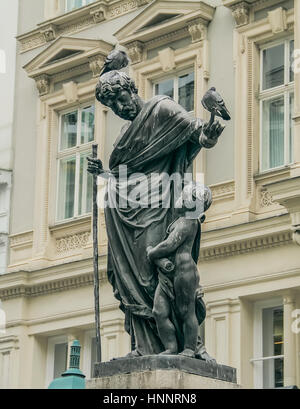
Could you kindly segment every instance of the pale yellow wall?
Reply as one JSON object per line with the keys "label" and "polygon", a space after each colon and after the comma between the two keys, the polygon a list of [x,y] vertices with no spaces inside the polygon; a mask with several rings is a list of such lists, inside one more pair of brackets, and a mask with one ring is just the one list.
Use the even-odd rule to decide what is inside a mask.
{"label": "pale yellow wall", "polygon": [[[219,0],[210,4],[219,6],[207,31],[203,20],[199,27],[204,31],[196,31],[183,48],[168,49],[163,59],[156,53],[149,59],[148,50],[169,48],[168,40],[161,38],[151,47],[149,34],[142,52],[129,47],[132,56],[136,58],[129,70],[140,89],[141,95],[147,98],[152,96],[152,81],[189,66],[195,66],[197,91],[196,116],[206,116],[200,102],[202,95],[210,85],[216,85],[230,106],[233,118],[218,146],[210,152],[201,152],[195,164],[195,171],[206,171],[206,178],[213,192],[214,202],[203,228],[199,269],[208,311],[205,330],[207,350],[220,362],[237,368],[239,382],[248,387],[253,387],[253,348],[254,306],[257,301],[279,298],[283,300],[286,318],[285,331],[288,345],[292,345],[285,363],[288,379],[300,385],[299,364],[299,336],[293,338],[288,327],[288,316],[291,305],[299,308],[300,271],[299,247],[293,239],[292,224],[296,225],[298,210],[290,204],[287,209],[267,200],[262,188],[267,183],[275,183],[276,196],[286,196],[293,189],[289,187],[284,191],[276,186],[299,172],[299,157],[292,168],[252,177],[256,170],[258,157],[256,116],[251,118],[250,112],[257,114],[254,90],[249,88],[251,77],[257,78],[257,53],[255,42],[262,38],[266,40],[274,37],[268,19],[253,22],[255,10],[249,10],[249,22],[240,25],[240,14],[233,13],[238,24],[237,29],[229,8],[224,8]],[[28,77],[22,67],[50,45],[44,44],[18,54],[17,63],[15,115],[15,157],[11,249],[9,274],[0,277],[0,294],[7,317],[7,333],[0,337],[0,374],[3,351],[9,355],[10,362],[7,387],[44,388],[47,365],[48,338],[64,334],[69,342],[78,337],[83,347],[81,366],[85,368],[85,333],[94,327],[91,224],[91,217],[54,227],[56,173],[57,113],[61,109],[93,98],[97,77],[73,87],[73,92],[78,101],[69,103],[63,89],[40,97],[34,81]],[[100,227],[101,324],[103,360],[125,355],[130,349],[130,338],[124,331],[123,316],[112,293],[112,289],[106,278],[106,238],[103,212],[99,211]],[[113,43],[117,41],[112,34],[131,21],[135,22],[145,5],[124,15],[70,34],[74,39],[102,39]],[[98,102],[96,108],[96,139],[100,146],[100,154],[107,166],[109,151],[122,124]],[[54,12],[39,6],[30,20],[22,4],[19,32],[35,27],[41,13]],[[62,250],[60,239],[70,244],[72,237],[81,243],[75,248]],[[291,30],[293,25],[293,10],[289,9],[287,16]],[[222,67],[217,65],[219,54],[225,59]],[[300,25],[296,24],[295,30],[298,43]],[[227,0],[222,2],[230,6],[238,2]],[[23,48],[27,40],[22,37],[20,43]],[[133,35],[128,32],[121,42]],[[275,0],[268,0],[268,5],[276,4]],[[174,63],[173,70],[168,68],[169,63]]]}

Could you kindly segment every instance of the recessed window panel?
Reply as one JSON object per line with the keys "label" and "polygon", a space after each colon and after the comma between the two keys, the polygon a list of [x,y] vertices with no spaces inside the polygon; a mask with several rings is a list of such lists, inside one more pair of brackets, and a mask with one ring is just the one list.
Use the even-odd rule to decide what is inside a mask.
{"label": "recessed window panel", "polygon": [[161,82],[155,85],[155,94],[158,95],[164,95],[174,98],[174,81],[173,79],[169,79]]}
{"label": "recessed window panel", "polygon": [[293,69],[294,55],[294,40],[291,40],[290,43],[290,62],[289,81],[292,82],[294,81],[294,73]]}
{"label": "recessed window panel", "polygon": [[94,105],[82,109],[81,116],[81,144],[84,144],[90,142],[94,140],[94,117],[95,109]]}
{"label": "recessed window panel", "polygon": [[92,200],[92,188],[93,178],[91,174],[87,172],[87,156],[91,156],[91,153],[82,153],[80,157],[80,165],[79,188],[79,202],[78,215],[83,215],[91,212]]}
{"label": "recessed window panel", "polygon": [[60,344],[55,344],[54,349],[54,368],[53,379],[59,378],[66,370],[67,366],[67,362],[68,344],[66,343],[58,343]]}
{"label": "recessed window panel", "polygon": [[[270,358],[263,361],[263,384],[264,388],[283,387],[284,365],[284,359],[281,357],[284,353],[283,323],[283,310],[282,306],[273,308],[267,308],[263,309],[262,323],[263,333],[263,357]],[[277,356],[280,358],[272,358]]]}
{"label": "recessed window panel", "polygon": [[76,157],[70,157],[65,159],[61,159],[59,165],[59,180],[58,199],[59,197],[58,206],[58,219],[60,220],[72,218],[74,215],[75,186],[76,161]]}
{"label": "recessed window panel", "polygon": [[289,108],[290,106],[289,113],[289,163],[292,163],[294,158],[293,152],[293,148],[294,144],[293,145],[294,133],[294,123],[293,119],[294,109],[294,95],[292,92],[289,96]]}
{"label": "recessed window panel", "polygon": [[285,57],[285,43],[263,50],[263,90],[273,88],[284,84],[285,69],[284,65]]}
{"label": "recessed window panel", "polygon": [[262,141],[262,166],[263,170],[278,167],[284,165],[285,153],[284,110],[284,95],[277,98],[263,101],[263,113],[262,111],[263,118]]}
{"label": "recessed window panel", "polygon": [[189,112],[194,110],[194,72],[188,74],[186,74],[179,77],[178,82],[178,101],[180,105],[181,105]]}
{"label": "recessed window panel", "polygon": [[62,115],[61,120],[61,139],[60,150],[63,150],[71,148],[76,146],[77,142],[77,128],[78,116],[77,111],[75,111]]}

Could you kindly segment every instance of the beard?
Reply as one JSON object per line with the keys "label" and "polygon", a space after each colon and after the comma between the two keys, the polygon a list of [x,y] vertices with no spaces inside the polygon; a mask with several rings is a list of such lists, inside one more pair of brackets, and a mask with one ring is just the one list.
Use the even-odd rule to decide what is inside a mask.
{"label": "beard", "polygon": [[130,104],[123,108],[121,115],[122,118],[127,120],[131,120],[131,121],[135,119],[139,112],[139,109],[138,98],[134,96],[133,95],[131,104]]}

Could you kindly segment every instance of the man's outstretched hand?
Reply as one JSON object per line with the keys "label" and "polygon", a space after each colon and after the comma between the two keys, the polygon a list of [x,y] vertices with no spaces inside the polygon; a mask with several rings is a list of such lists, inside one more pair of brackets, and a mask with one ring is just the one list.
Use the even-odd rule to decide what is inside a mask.
{"label": "man's outstretched hand", "polygon": [[88,163],[88,169],[87,167],[88,172],[94,175],[99,175],[104,172],[102,162],[100,159],[96,159],[89,157],[87,157]]}
{"label": "man's outstretched hand", "polygon": [[225,128],[225,126],[221,125],[219,121],[215,121],[211,124],[210,123],[205,123],[203,127],[203,132],[201,136],[201,144],[206,148],[210,148],[214,146],[217,142],[219,137],[222,133]]}

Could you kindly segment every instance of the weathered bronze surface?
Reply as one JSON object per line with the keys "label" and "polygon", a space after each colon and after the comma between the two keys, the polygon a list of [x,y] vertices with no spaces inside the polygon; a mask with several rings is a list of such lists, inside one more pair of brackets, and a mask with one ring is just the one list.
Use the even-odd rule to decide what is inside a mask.
{"label": "weathered bronze surface", "polygon": [[[197,194],[198,184],[189,183],[192,195],[202,206],[202,211],[196,210],[193,216],[188,217],[184,205],[180,210],[175,206],[176,188],[182,188],[184,177],[201,148],[214,148],[224,128],[218,121],[214,121],[218,106],[210,105],[206,98],[206,104],[212,106],[212,118],[208,123],[192,118],[178,103],[166,96],[157,96],[146,102],[139,97],[134,81],[123,72],[108,69],[114,65],[110,58],[96,88],[96,98],[103,104],[112,109],[115,114],[129,122],[123,128],[115,143],[109,162],[109,170],[104,170],[100,160],[89,158],[88,171],[95,175],[99,175],[108,179],[105,200],[105,215],[108,239],[108,264],[107,273],[116,298],[120,301],[120,307],[125,315],[125,329],[131,335],[132,349],[130,356],[138,356],[158,354],[181,354],[209,361],[213,360],[207,353],[198,335],[198,327],[205,317],[205,305],[203,301],[197,268],[200,244],[201,223],[204,219],[204,212],[211,203],[211,194],[208,188],[204,189],[202,196]],[[152,175],[180,175],[179,179],[175,178],[169,186],[170,199],[169,206],[162,206],[160,201],[157,206],[131,206],[129,201],[126,207],[121,206],[124,192],[124,176],[121,171],[121,167],[126,168],[127,178],[131,181],[125,185],[126,197],[130,197],[138,183],[141,195],[153,199],[153,193],[150,188]],[[162,195],[166,194],[163,183],[158,182]],[[229,114],[224,104],[223,113]]]}

